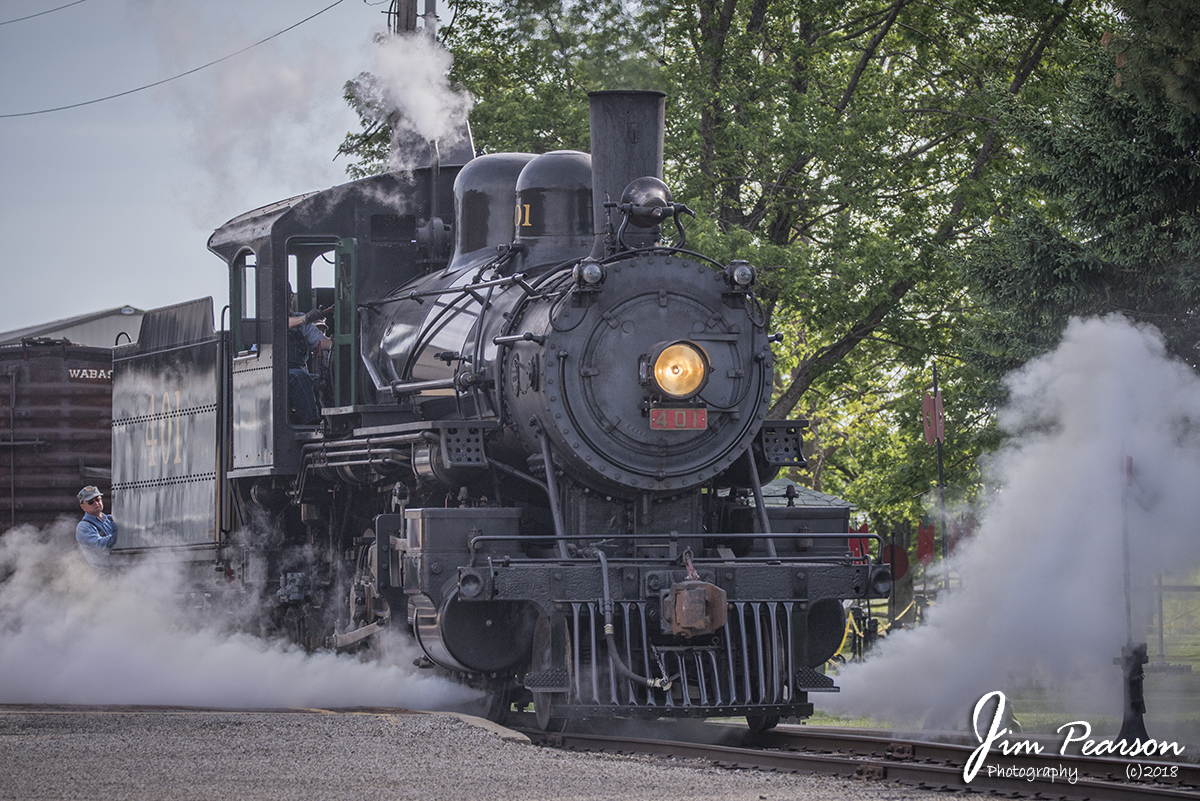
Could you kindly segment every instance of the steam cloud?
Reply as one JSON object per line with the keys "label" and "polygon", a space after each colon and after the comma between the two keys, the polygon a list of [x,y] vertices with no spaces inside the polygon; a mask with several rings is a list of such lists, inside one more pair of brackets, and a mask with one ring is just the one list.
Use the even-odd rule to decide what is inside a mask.
{"label": "steam cloud", "polygon": [[[842,693],[815,699],[822,709],[886,719],[895,725],[921,723],[930,728],[965,728],[976,700],[989,691],[1008,688],[1015,678],[1033,675],[1080,692],[1079,704],[1120,716],[1121,670],[1112,663],[1126,641],[1122,530],[1129,529],[1134,597],[1133,638],[1144,641],[1149,613],[1145,589],[1160,571],[1179,577],[1195,567],[1198,552],[1194,527],[1200,508],[1200,378],[1183,363],[1168,357],[1158,332],[1117,317],[1071,321],[1057,350],[1032,362],[1009,378],[1010,399],[999,420],[1010,439],[989,464],[989,492],[975,537],[962,548],[953,565],[963,583],[930,612],[924,627],[890,635],[873,658],[845,669],[839,677]],[[1133,482],[1126,481],[1127,457],[1133,460]]]}
{"label": "steam cloud", "polygon": [[358,109],[366,116],[374,116],[378,122],[394,113],[394,133],[389,168],[394,170],[409,169],[428,163],[428,151],[419,145],[426,142],[437,142],[444,149],[459,143],[465,135],[467,118],[474,102],[470,95],[452,87],[447,76],[452,63],[451,54],[423,33],[411,33],[378,39],[370,72],[361,74],[350,85]]}
{"label": "steam cloud", "polygon": [[[359,48],[333,47],[322,33],[323,19],[318,19],[284,37],[266,42],[188,80],[167,85],[186,127],[187,157],[200,168],[201,184],[187,186],[179,195],[191,205],[198,222],[208,226],[246,208],[344,181],[345,162],[333,159],[346,133],[359,127],[353,112],[342,96],[349,87],[356,109],[378,122],[394,113],[395,133],[388,169],[408,169],[429,163],[429,142],[438,142],[443,152],[465,140],[467,118],[474,101],[469,94],[452,89],[447,76],[453,57],[422,32],[395,36],[364,30]],[[244,30],[236,17],[221,17],[217,10],[151,0],[129,0],[133,19],[153,34],[165,72],[175,74],[195,67],[213,54],[234,52],[261,39],[265,30]],[[346,78],[358,72],[358,77],[347,85]]]}
{"label": "steam cloud", "polygon": [[99,573],[84,562],[74,542],[74,523],[60,523],[39,531],[27,526],[9,530],[0,541],[0,703],[124,704],[206,706],[225,708],[292,708],[372,706],[423,709],[462,708],[477,696],[473,691],[410,667],[416,646],[393,641],[382,659],[370,662],[331,653],[307,654],[296,648],[246,635],[199,628],[187,621],[172,594],[179,586],[164,566],[144,565],[123,573]]}
{"label": "steam cloud", "polygon": [[[172,592],[179,586],[169,571],[149,564],[119,575],[97,574],[76,551],[73,522],[37,531],[23,526],[0,535],[0,703],[108,703],[201,705],[227,707],[402,706],[425,709],[460,708],[477,698],[476,693],[409,667],[417,649],[395,635],[375,662],[326,653],[309,655],[281,643],[197,627],[182,619]],[[346,131],[355,127],[354,115],[342,98],[344,80],[355,71],[347,54],[320,42],[320,27],[314,24],[167,87],[188,125],[188,156],[202,168],[204,181],[180,191],[202,224],[224,220],[247,207],[342,180],[344,167],[331,160]],[[449,54],[422,36],[382,38],[372,48],[368,98],[399,112],[401,132],[448,144],[463,129],[472,100],[448,85]],[[219,54],[233,52],[260,39],[265,31],[247,31],[215,7],[183,5],[155,0],[129,0],[130,17],[155,37],[165,74],[177,74]]]}

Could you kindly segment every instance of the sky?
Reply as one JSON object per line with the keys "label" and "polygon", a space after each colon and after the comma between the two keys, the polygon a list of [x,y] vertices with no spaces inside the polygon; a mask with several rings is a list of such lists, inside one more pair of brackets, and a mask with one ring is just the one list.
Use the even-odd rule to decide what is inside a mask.
{"label": "sky", "polygon": [[217,311],[227,303],[228,286],[224,263],[205,246],[214,228],[243,212],[284,198],[346,182],[345,159],[333,157],[346,132],[358,129],[357,120],[342,99],[343,83],[373,65],[373,35],[384,30],[387,0],[345,0],[298,27],[219,64],[145,91],[69,110],[18,117],[2,117],[78,103],[134,89],[194,69],[278,33],[329,6],[335,0],[205,0],[88,0],[30,19],[8,22],[66,5],[73,0],[0,0],[0,235],[6,243],[3,271],[7,302],[0,330],[10,330],[125,305],[146,309],[212,295]]}

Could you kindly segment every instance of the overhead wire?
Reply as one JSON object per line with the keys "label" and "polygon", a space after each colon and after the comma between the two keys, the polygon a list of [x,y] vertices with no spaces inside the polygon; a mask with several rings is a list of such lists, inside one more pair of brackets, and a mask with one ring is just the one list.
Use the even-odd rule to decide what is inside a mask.
{"label": "overhead wire", "polygon": [[55,8],[22,17],[4,21],[0,21],[0,25],[6,25],[31,19],[38,17],[80,4],[87,0],[75,0],[75,1]]}
{"label": "overhead wire", "polygon": [[336,0],[333,3],[292,25],[241,49],[203,65],[164,79],[129,90],[99,98],[63,106],[32,111],[6,114],[0,114],[0,119],[30,116],[72,109],[95,104],[122,97],[153,88],[190,75],[235,57],[284,34],[317,17],[346,1]]}

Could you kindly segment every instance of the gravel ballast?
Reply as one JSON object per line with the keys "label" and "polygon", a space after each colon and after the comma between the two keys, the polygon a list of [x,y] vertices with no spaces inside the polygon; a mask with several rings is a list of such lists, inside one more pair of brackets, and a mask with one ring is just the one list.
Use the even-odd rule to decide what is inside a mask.
{"label": "gravel ballast", "polygon": [[113,709],[37,709],[0,706],[0,799],[311,799],[530,800],[618,799],[731,801],[945,799],[952,794],[882,783],[810,775],[722,769],[700,761],[568,752],[531,746],[523,737],[467,718],[438,714],[362,712],[320,713]]}

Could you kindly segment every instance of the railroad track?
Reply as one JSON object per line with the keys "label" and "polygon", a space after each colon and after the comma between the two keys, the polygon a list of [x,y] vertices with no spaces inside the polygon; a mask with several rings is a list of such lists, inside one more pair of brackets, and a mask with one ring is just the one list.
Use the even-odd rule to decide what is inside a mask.
{"label": "railroad track", "polygon": [[[900,733],[883,733],[804,726],[786,726],[754,737],[744,725],[679,721],[629,724],[618,726],[572,726],[576,730],[560,733],[541,732],[519,719],[514,727],[529,736],[534,743],[573,750],[649,754],[706,760],[721,766],[856,777],[868,781],[890,781],[927,789],[991,792],[1012,797],[1104,801],[1147,801],[1161,799],[1200,799],[1200,766],[1193,764],[1061,756],[1049,749],[1042,755],[1004,755],[993,750],[986,764],[1004,769],[1005,775],[982,768],[969,784],[963,779],[964,766],[975,746],[964,743],[936,742],[907,737]],[[1156,772],[1158,781],[1136,780],[1139,766],[1143,777]],[[1047,774],[1047,768],[1062,772],[1052,780]]]}

